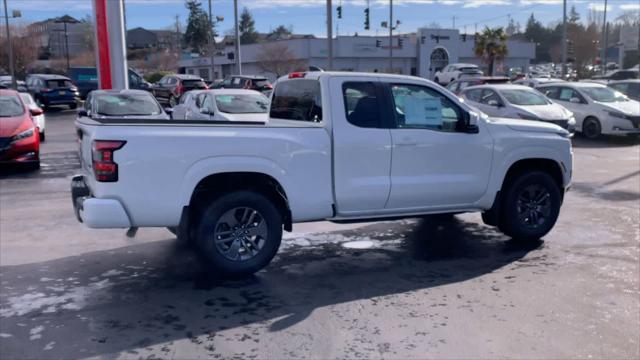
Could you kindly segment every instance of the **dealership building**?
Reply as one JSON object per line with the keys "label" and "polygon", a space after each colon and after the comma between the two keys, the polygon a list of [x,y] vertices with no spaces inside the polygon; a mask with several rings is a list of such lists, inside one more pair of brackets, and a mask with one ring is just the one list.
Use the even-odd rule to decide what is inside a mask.
{"label": "dealership building", "polygon": [[[474,53],[474,36],[463,34],[454,29],[439,29],[421,28],[415,33],[394,36],[392,40],[393,60],[392,72],[402,74],[415,75],[426,78],[432,79],[436,71],[451,63],[474,63],[486,70],[486,65]],[[304,68],[311,66],[327,69],[327,40],[310,36],[240,46],[241,48],[242,74],[264,75],[274,81],[277,75],[265,68],[265,57],[269,47],[275,44],[287,46],[287,56],[279,61],[288,61]],[[389,56],[389,36],[338,36],[333,41],[333,69],[343,71],[374,72],[389,72],[390,65]],[[507,57],[496,65],[496,73],[505,73],[511,68],[525,69],[535,57],[535,43],[512,40],[507,41],[508,53]],[[228,75],[236,74],[233,44],[225,43],[223,48],[218,48],[218,53],[214,60],[215,78],[223,78]],[[198,75],[210,81],[210,58],[205,57],[183,59],[179,62],[180,72]]]}

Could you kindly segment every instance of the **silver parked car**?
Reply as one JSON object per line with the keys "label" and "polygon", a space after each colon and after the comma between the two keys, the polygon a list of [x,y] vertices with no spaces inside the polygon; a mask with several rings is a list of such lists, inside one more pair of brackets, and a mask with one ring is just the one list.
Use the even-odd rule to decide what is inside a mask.
{"label": "silver parked car", "polygon": [[173,119],[180,120],[199,120],[222,121],[263,122],[267,122],[268,118],[269,104],[269,99],[258,91],[239,89],[217,89],[215,90],[196,90],[185,93],[181,98],[179,104],[173,108]]}
{"label": "silver parked car", "polygon": [[95,119],[122,118],[161,120],[169,120],[170,116],[166,113],[152,94],[144,90],[95,90],[88,94],[83,109],[78,113],[79,117],[89,117]]}

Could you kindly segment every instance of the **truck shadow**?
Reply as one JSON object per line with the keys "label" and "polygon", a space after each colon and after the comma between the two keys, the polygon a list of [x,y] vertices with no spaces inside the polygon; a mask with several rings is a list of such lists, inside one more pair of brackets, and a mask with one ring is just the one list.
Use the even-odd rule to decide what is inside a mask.
{"label": "truck shadow", "polygon": [[261,345],[256,328],[274,332],[286,330],[308,318],[317,309],[353,301],[370,301],[373,307],[390,296],[401,294],[425,297],[430,288],[475,279],[503,267],[546,266],[543,255],[525,257],[529,252],[542,248],[543,242],[520,246],[489,227],[451,217],[428,217],[420,220],[376,223],[358,229],[322,234],[307,234],[283,242],[282,251],[268,268],[249,278],[232,281],[221,279],[203,269],[192,252],[168,240],[91,253],[42,263],[1,267],[2,291],[0,297],[0,335],[0,355],[4,358],[61,358],[97,356],[124,352],[126,357],[140,356],[134,348],[143,348],[161,357],[169,357],[173,341],[188,339],[210,356],[218,356],[212,342],[221,330],[237,329],[248,355]]}

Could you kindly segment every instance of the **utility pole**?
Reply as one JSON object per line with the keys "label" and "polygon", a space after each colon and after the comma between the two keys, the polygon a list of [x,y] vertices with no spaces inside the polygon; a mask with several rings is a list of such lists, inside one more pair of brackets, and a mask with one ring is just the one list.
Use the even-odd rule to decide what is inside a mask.
{"label": "utility pole", "polygon": [[389,72],[393,74],[393,40],[392,42],[393,36],[393,0],[390,0],[389,15]]}
{"label": "utility pole", "polygon": [[333,70],[333,52],[332,29],[332,0],[327,0],[326,6],[327,18],[327,43],[328,51],[327,55],[328,57],[328,66],[327,70]]}
{"label": "utility pole", "polygon": [[215,80],[214,55],[215,57],[215,43],[213,31],[214,25],[212,14],[212,0],[208,0],[208,14],[209,18],[210,36],[209,42],[210,60],[211,69],[210,72],[210,80],[213,81]]}
{"label": "utility pole", "polygon": [[567,58],[567,0],[563,0],[563,15],[562,34],[563,32],[562,39],[562,79],[564,80],[566,76]]}
{"label": "utility pole", "polygon": [[234,0],[234,11],[235,23],[234,27],[235,31],[235,53],[236,71],[238,75],[242,74],[241,62],[240,45],[239,27],[238,18],[238,7],[237,0]]}
{"label": "utility pole", "polygon": [[10,32],[9,21],[9,15],[7,5],[7,0],[4,0],[4,8],[6,28],[7,39],[8,47],[9,65],[9,69],[12,80],[12,88],[17,90],[17,84],[15,74],[13,54],[12,44]]}
{"label": "utility pole", "polygon": [[452,24],[453,22],[452,27],[454,29],[456,29],[456,20],[457,16],[453,15],[455,16],[452,16]]}
{"label": "utility pole", "polygon": [[603,27],[603,42],[601,60],[601,71],[602,75],[604,75],[606,71],[606,56],[608,35],[607,32],[607,22],[606,18],[607,14],[607,0],[605,0],[604,3]]}

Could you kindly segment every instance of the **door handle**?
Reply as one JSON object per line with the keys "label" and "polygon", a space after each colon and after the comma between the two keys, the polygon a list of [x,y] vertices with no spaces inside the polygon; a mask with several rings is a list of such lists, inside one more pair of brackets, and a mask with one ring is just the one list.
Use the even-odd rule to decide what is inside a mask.
{"label": "door handle", "polygon": [[415,139],[411,138],[404,138],[394,143],[398,146],[415,146],[417,145],[417,141]]}

